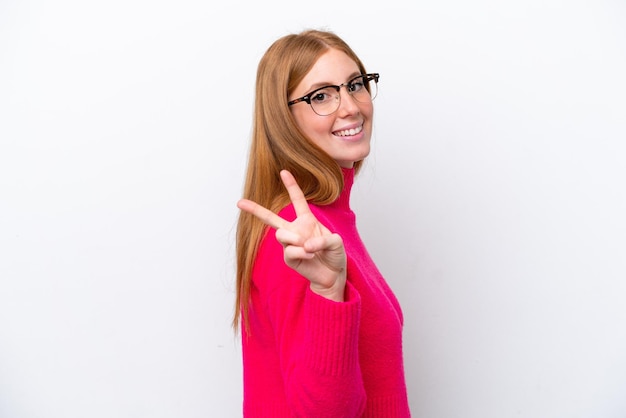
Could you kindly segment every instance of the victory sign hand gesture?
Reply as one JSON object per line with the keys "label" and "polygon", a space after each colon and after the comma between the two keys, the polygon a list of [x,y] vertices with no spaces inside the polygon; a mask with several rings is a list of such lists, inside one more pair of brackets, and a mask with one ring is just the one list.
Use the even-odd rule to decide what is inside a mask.
{"label": "victory sign hand gesture", "polygon": [[284,248],[284,262],[310,281],[310,287],[313,292],[332,300],[343,302],[346,278],[346,254],[342,239],[337,233],[332,233],[322,224],[315,217],[311,211],[304,195],[292,174],[285,170],[281,170],[280,176],[287,190],[296,213],[296,218],[293,222],[289,222],[266,208],[252,201],[245,199],[240,200],[237,205],[241,209],[255,216],[266,224],[276,229],[276,238]]}

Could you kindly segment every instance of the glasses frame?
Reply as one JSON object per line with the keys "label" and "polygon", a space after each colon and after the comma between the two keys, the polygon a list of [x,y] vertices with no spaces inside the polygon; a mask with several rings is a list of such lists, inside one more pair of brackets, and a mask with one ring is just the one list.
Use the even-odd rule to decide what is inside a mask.
{"label": "glasses frame", "polygon": [[[352,83],[357,79],[363,77],[367,85],[366,89],[370,92],[369,82],[374,81],[377,85],[380,75],[379,73],[368,73],[366,74],[361,74],[354,77],[348,81],[342,84],[338,85],[328,85],[320,87],[299,98],[297,98],[288,102],[288,106],[291,106],[300,102],[304,102],[308,103],[313,111],[317,114],[321,116],[327,116],[332,114],[337,111],[340,105],[340,98],[337,108],[333,112],[323,115],[316,112],[311,103],[311,99],[317,91],[329,88],[334,88],[339,94],[341,87],[345,86],[348,92],[352,97],[352,93],[349,88]],[[376,98],[374,97],[370,99],[373,101]]]}

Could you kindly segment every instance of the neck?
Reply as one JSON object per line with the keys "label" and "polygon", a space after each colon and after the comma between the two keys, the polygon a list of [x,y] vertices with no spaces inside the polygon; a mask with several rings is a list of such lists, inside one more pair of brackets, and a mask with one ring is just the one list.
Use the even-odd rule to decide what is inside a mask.
{"label": "neck", "polygon": [[354,181],[354,168],[345,168],[341,167],[342,172],[344,181],[344,186],[342,191],[340,195],[336,201],[331,204],[338,208],[350,209],[350,197],[351,191]]}

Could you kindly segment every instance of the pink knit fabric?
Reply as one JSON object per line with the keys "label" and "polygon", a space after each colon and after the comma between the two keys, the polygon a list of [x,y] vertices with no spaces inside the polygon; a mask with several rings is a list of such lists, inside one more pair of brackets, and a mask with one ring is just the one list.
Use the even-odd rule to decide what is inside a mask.
{"label": "pink knit fabric", "polygon": [[[285,265],[282,246],[276,241],[274,231],[270,230],[263,240],[253,269],[249,321],[250,336],[243,332],[244,400],[243,409],[245,417],[379,417],[390,418],[410,416],[405,385],[402,351],[402,312],[396,298],[371,259],[358,234],[354,215],[349,206],[350,193],[354,178],[354,170],[344,169],[345,188],[339,199],[329,206],[311,206],[312,211],[321,223],[342,237],[348,258],[348,281],[344,302],[340,303],[328,300],[312,292],[307,279]],[[290,204],[279,215],[288,220],[296,219],[294,209]]]}

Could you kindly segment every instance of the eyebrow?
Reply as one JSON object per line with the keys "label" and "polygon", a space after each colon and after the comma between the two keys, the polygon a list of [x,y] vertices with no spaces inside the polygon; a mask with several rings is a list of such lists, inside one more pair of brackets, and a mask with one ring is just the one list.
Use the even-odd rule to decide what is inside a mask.
{"label": "eyebrow", "polygon": [[[337,85],[330,82],[320,82],[314,84],[310,86],[311,87],[305,91],[310,92],[311,92],[317,89],[328,86],[333,86]],[[354,71],[347,79],[346,82],[351,80],[360,75],[362,74],[358,71]]]}

